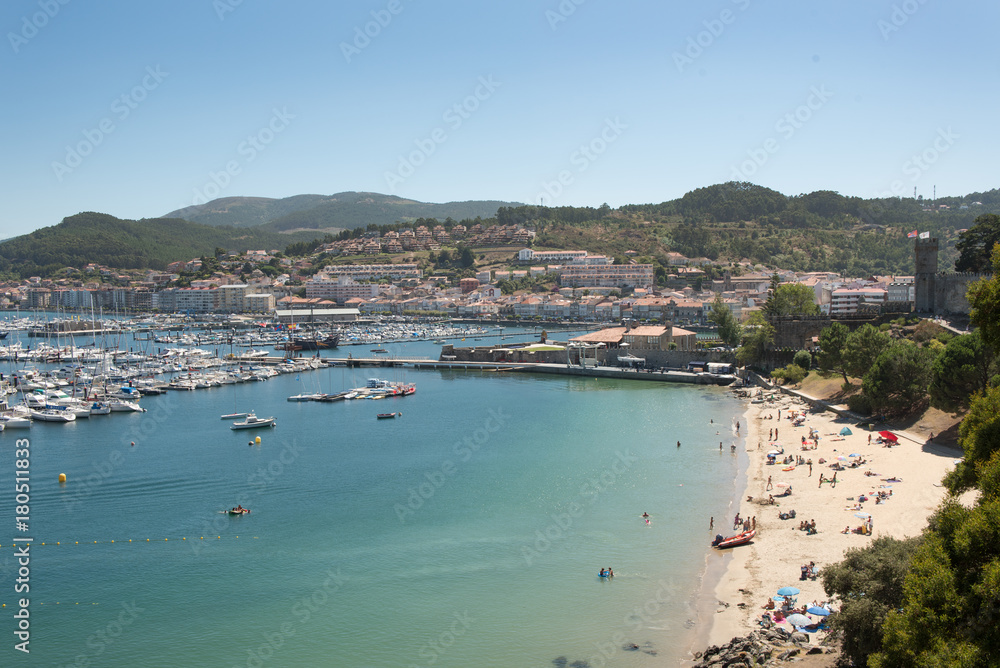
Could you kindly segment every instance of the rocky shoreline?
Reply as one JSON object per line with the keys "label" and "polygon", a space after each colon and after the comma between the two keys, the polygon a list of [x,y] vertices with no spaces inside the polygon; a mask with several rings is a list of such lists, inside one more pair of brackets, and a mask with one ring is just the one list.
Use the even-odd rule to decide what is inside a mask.
{"label": "rocky shoreline", "polygon": [[821,645],[811,645],[808,635],[799,631],[791,633],[780,627],[756,630],[745,636],[733,638],[730,642],[720,646],[713,645],[706,649],[704,653],[696,652],[694,668],[725,668],[731,666],[769,666],[778,665],[786,660],[805,655],[835,654],[838,650],[827,638]]}

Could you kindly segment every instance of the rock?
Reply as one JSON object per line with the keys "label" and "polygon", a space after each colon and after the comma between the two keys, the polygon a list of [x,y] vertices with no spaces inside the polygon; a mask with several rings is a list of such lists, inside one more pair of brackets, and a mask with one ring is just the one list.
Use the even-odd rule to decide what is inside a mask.
{"label": "rock", "polygon": [[824,653],[824,652],[823,648],[817,647],[812,647],[805,653],[810,654],[820,654]]}
{"label": "rock", "polygon": [[809,644],[810,641],[808,636],[802,632],[796,632],[791,634],[791,641],[796,643],[805,644]]}
{"label": "rock", "polygon": [[565,668],[569,660],[564,656],[560,656],[552,660],[552,664],[558,668]]}
{"label": "rock", "polygon": [[800,653],[800,649],[790,649],[779,654],[777,658],[782,661],[795,656]]}

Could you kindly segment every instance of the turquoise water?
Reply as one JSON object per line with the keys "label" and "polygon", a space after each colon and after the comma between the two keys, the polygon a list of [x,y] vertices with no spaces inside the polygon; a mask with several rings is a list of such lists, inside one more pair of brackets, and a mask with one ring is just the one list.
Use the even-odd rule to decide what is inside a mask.
{"label": "turquoise water", "polygon": [[[25,665],[176,666],[550,666],[556,656],[597,666],[653,666],[679,655],[709,543],[708,517],[726,515],[739,462],[729,452],[728,426],[740,407],[720,389],[642,382],[469,372],[330,369],[256,383],[144,398],[147,414],[115,414],[66,425],[37,424],[28,431],[2,433],[6,490],[13,487],[14,438],[31,439],[31,656]],[[331,391],[362,385],[368,375],[418,383],[417,394],[400,399],[322,404],[285,402],[300,391]],[[0,514],[9,530],[0,536],[0,600],[12,611],[15,565],[8,547],[14,531],[14,494],[0,494]],[[218,417],[235,407],[277,417],[275,430],[233,431]],[[254,512],[240,518],[217,513],[239,502]],[[25,657],[5,646],[3,666]],[[375,420],[376,412],[402,411],[396,420]],[[616,570],[612,582],[596,577],[605,565]],[[659,655],[621,649],[627,641]],[[412,343],[406,354],[433,354]],[[263,444],[249,448],[247,441],[259,435]]]}

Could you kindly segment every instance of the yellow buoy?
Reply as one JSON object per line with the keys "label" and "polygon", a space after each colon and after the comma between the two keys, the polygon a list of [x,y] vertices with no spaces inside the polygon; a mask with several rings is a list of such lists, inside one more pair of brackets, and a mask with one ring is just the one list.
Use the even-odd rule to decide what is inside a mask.
{"label": "yellow buoy", "polygon": [[58,477],[59,482],[61,483],[65,483],[67,479],[66,474],[62,473],[60,473]]}
{"label": "yellow buoy", "polygon": [[261,444],[261,437],[259,436],[258,435],[255,439],[255,444]]}

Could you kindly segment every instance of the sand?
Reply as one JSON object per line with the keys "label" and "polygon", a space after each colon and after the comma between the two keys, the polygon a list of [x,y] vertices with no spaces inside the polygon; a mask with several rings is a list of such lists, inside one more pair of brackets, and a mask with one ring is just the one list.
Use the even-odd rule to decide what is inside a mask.
{"label": "sand", "polygon": [[[822,584],[822,567],[841,561],[847,548],[867,546],[877,536],[907,537],[920,534],[928,518],[946,495],[940,481],[962,453],[954,448],[938,446],[901,431],[898,446],[887,448],[876,442],[877,434],[855,426],[855,422],[829,411],[812,411],[805,401],[775,392],[775,402],[751,404],[740,422],[746,431],[746,447],[749,458],[746,490],[739,505],[740,517],[756,517],[757,534],[752,544],[710,554],[709,570],[725,568],[714,593],[703,592],[696,651],[724,643],[758,628],[764,605],[782,586],[798,587],[797,606],[827,600]],[[837,485],[818,484],[820,474],[831,479],[838,456],[848,457],[845,466],[855,459],[851,454],[862,455],[867,464],[836,472]],[[776,498],[776,505],[761,505],[759,501],[783,490],[766,490],[767,479],[792,485],[792,495]],[[859,527],[864,520],[854,515],[859,511],[872,515],[873,535],[841,534],[846,526]],[[715,530],[705,533],[708,543],[716,533],[733,535],[733,517],[715,519]],[[783,472],[782,457],[799,455],[813,462],[812,475],[805,464]],[[809,437],[809,428],[817,429],[820,437],[816,450],[801,450],[801,436]],[[821,574],[817,579],[801,580],[801,566],[814,561]],[[802,520],[815,521],[818,533],[810,536],[797,528]],[[774,448],[785,448],[776,465],[767,465],[766,453]],[[801,427],[794,427],[788,417],[792,411],[805,412],[806,418]],[[892,490],[892,496],[883,504],[875,504],[875,492]],[[795,509],[796,519],[782,521],[777,515]],[[870,496],[860,511],[853,508],[861,495]],[[821,642],[824,632],[808,634],[812,643]],[[778,428],[780,438],[769,442],[769,429]],[[844,426],[851,427],[852,435],[838,436]],[[865,476],[866,469],[879,475]],[[887,482],[894,476],[903,482]]]}

